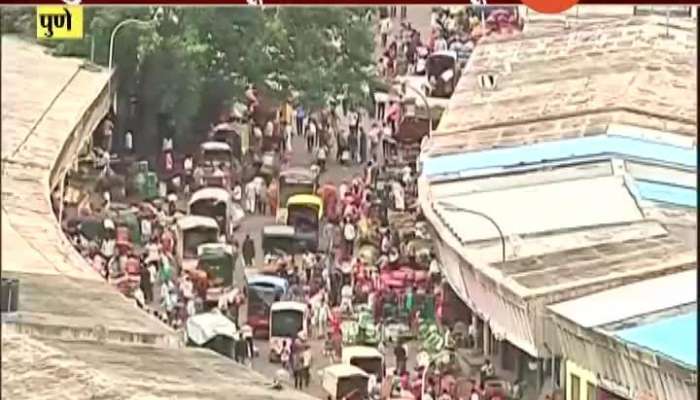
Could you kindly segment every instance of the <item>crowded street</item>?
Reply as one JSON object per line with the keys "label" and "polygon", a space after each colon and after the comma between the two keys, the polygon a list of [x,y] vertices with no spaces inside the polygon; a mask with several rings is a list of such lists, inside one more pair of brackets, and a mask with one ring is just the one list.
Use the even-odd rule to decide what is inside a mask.
{"label": "crowded street", "polygon": [[[115,139],[115,115],[104,120],[93,137],[92,162],[80,164],[73,178],[75,191],[59,207],[64,228],[76,247],[102,276],[143,309],[182,334],[188,345],[207,347],[269,376],[281,385],[289,385],[321,398],[431,398],[445,400],[469,394],[494,399],[506,393],[521,397],[517,383],[500,394],[484,387],[487,379],[496,379],[496,371],[488,359],[474,359],[468,349],[479,348],[475,325],[444,325],[446,289],[429,231],[417,200],[418,155],[444,104],[454,90],[461,69],[484,31],[473,14],[447,9],[391,7],[380,10],[374,34],[376,67],[389,90],[372,93],[372,108],[351,104],[341,98],[311,109],[294,93],[276,102],[252,84],[212,122],[206,136],[183,153],[171,134],[162,136],[158,155],[136,156],[134,134],[129,130]],[[490,16],[491,32],[519,29],[517,15],[501,10]],[[332,379],[337,387],[329,392]]]}
{"label": "crowded street", "polygon": [[[593,300],[580,306],[564,303],[658,275],[653,268],[688,273],[687,242],[675,238],[693,225],[687,192],[675,192],[656,181],[673,178],[685,182],[692,167],[685,138],[675,137],[672,150],[639,145],[644,140],[665,146],[654,126],[638,131],[618,124],[620,117],[601,118],[603,128],[569,110],[586,102],[599,70],[578,72],[583,67],[557,53],[554,61],[529,60],[547,53],[547,46],[570,46],[592,58],[600,55],[585,46],[603,34],[570,33],[569,21],[543,46],[544,29],[529,37],[523,7],[474,5],[442,7],[400,6],[378,7],[277,7],[274,12],[252,8],[146,8],[115,17],[113,31],[102,27],[108,18],[101,9],[91,25],[113,41],[122,24],[142,25],[114,53],[90,55],[95,64],[119,65],[120,74],[105,81],[114,99],[75,147],[76,156],[63,166],[64,176],[51,187],[51,209],[68,246],[92,277],[175,338],[180,348],[198,348],[267,379],[265,388],[333,400],[540,400],[621,399],[594,395],[593,375],[601,387],[609,377],[586,372],[594,340],[619,330],[643,312],[589,322],[577,319]],[[517,85],[528,83],[544,94],[542,76],[576,81],[564,96],[528,95]],[[651,257],[648,269],[630,267],[622,251]],[[585,345],[569,344],[583,335],[575,323],[594,330]],[[543,67],[552,61],[564,72],[533,73],[526,68]],[[545,123],[552,109],[574,122]],[[601,96],[606,101],[591,113],[603,114],[617,98]],[[617,87],[638,78],[625,75],[605,83]],[[690,122],[685,114],[674,119],[685,136]],[[680,254],[678,264],[660,250],[656,246]],[[97,342],[109,336],[95,323]],[[639,25],[620,22],[615,28],[631,30]],[[572,354],[584,359],[578,364],[565,358]],[[75,49],[65,46],[56,48],[72,56]],[[618,60],[609,70],[629,64]],[[591,188],[573,186],[588,180]]]}

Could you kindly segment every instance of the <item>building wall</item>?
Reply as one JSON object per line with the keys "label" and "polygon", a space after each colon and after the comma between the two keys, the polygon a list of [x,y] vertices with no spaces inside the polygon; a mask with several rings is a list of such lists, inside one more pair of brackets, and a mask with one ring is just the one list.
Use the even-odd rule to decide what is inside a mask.
{"label": "building wall", "polygon": [[[562,318],[553,317],[555,328],[559,336],[563,354],[571,362],[575,362],[582,369],[595,372],[596,383],[605,389],[618,393],[629,393],[626,397],[633,398],[647,392],[653,393],[658,400],[690,400],[697,399],[697,372],[665,358],[640,348],[623,343],[605,334],[589,329],[584,329]],[[567,369],[566,388],[570,385],[570,376]],[[567,400],[571,399],[567,392]]]}
{"label": "building wall", "polygon": [[[567,360],[565,369],[566,377],[565,375],[566,400],[587,400],[589,395],[589,384],[592,390],[596,390],[597,381],[596,374],[584,368],[569,360]],[[578,397],[575,396],[575,389],[572,384],[577,377],[579,382],[578,387]]]}

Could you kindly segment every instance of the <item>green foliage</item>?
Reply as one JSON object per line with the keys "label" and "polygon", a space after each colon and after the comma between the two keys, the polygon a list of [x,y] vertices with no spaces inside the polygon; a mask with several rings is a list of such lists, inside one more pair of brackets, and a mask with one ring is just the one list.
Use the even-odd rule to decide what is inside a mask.
{"label": "green foliage", "polygon": [[35,13],[36,7],[2,7],[0,10],[1,15],[0,26],[0,33],[5,34],[17,34],[28,37],[34,38],[36,34],[35,21],[36,17]]}
{"label": "green foliage", "polygon": [[150,27],[132,24],[121,27],[115,42],[114,63],[118,68],[121,94],[138,96],[141,127],[152,134],[156,124],[146,122],[160,113],[170,115],[178,132],[187,135],[200,131],[234,98],[241,98],[246,84],[253,83],[278,101],[294,93],[307,108],[323,107],[331,99],[343,96],[355,104],[361,104],[368,98],[366,88],[374,85],[373,53],[374,43],[370,9],[329,7],[325,8],[292,7],[280,8],[230,7],[167,8],[141,7],[88,7],[85,12],[86,36],[83,40],[61,42],[54,50],[59,55],[90,57],[94,48],[94,62],[107,65],[110,34],[119,22],[129,18],[150,22],[158,14],[157,21]]}

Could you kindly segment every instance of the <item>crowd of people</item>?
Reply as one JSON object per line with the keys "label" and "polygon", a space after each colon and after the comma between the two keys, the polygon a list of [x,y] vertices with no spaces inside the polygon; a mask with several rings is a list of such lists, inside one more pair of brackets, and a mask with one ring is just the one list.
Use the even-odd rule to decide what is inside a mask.
{"label": "crowd of people", "polygon": [[[426,388],[422,388],[421,370],[409,368],[413,347],[408,341],[389,337],[389,326],[398,320],[414,338],[418,335],[420,326],[427,321],[439,321],[443,311],[442,281],[439,263],[434,253],[417,245],[417,240],[430,241],[416,199],[416,171],[412,165],[393,166],[399,153],[394,139],[402,119],[401,103],[395,101],[380,109],[378,121],[363,121],[368,117],[358,109],[351,109],[341,118],[335,106],[314,112],[290,99],[281,106],[275,123],[251,124],[250,151],[258,155],[264,152],[264,137],[280,136],[271,149],[280,153],[283,168],[288,165],[292,153],[304,151],[294,147],[293,135],[302,137],[313,162],[310,168],[318,175],[323,174],[332,151],[339,165],[363,165],[363,173],[351,179],[333,184],[336,194],[330,197],[322,193],[325,220],[320,235],[330,244],[316,253],[279,256],[265,255],[263,264],[288,281],[294,299],[306,302],[308,331],[284,343],[280,355],[282,369],[292,376],[295,388],[302,389],[310,385],[313,354],[310,342],[322,339],[324,363],[340,362],[343,346],[349,344],[347,328],[342,322],[367,314],[378,335],[376,345],[382,354],[393,357],[396,368],[386,373],[393,392],[424,392],[428,399],[451,400],[453,393],[440,387],[439,379],[431,377]],[[156,198],[149,200],[133,199],[122,208],[116,210],[109,191],[98,190],[102,200],[97,207],[89,194],[77,202],[75,224],[65,224],[64,229],[76,247],[103,277],[134,298],[138,306],[148,310],[175,328],[182,328],[189,317],[207,310],[204,297],[190,276],[180,272],[176,260],[177,235],[174,223],[182,213],[177,205],[190,193],[190,186],[203,186],[202,171],[190,154],[182,158],[184,176],[183,184],[165,185]],[[431,37],[424,42],[417,30],[404,21],[406,8],[401,6],[401,35],[392,38],[392,11],[380,24],[380,37],[384,51],[379,64],[385,77],[419,72],[427,53],[448,50],[469,53],[481,36],[497,30],[494,26],[513,24],[516,17],[482,16],[472,10],[460,15],[437,9],[433,12]],[[232,199],[248,214],[275,215],[279,194],[279,181],[255,176],[248,181],[235,181],[231,190]],[[256,355],[252,328],[244,322],[239,325],[239,309],[249,299],[246,290],[231,289],[222,296],[215,308],[237,325],[233,355],[237,362],[248,363]],[[101,179],[113,176],[110,161],[114,124],[109,119],[103,126],[103,142],[97,152],[97,167]],[[255,241],[249,231],[241,244],[234,240],[229,243],[247,267],[255,267]],[[483,379],[494,374],[493,367],[488,361],[481,370],[480,385],[474,384],[469,400],[483,399]],[[164,138],[162,148],[166,171],[176,169],[172,138]],[[255,89],[252,85],[245,93],[250,115],[261,105]],[[135,237],[116,222],[124,213],[135,217]],[[133,153],[133,132],[127,131],[124,138],[125,152]],[[367,389],[371,395],[379,396],[381,384],[374,378]],[[98,225],[91,235],[82,228],[89,219]],[[407,235],[396,219],[406,219],[412,228]],[[449,343],[450,330],[445,329],[445,343]],[[223,174],[223,167],[215,166],[215,173]],[[470,338],[475,343],[476,335],[470,327]]]}
{"label": "crowd of people", "polygon": [[395,22],[389,13],[379,22],[379,30],[380,42],[383,52],[378,62],[381,75],[390,79],[400,75],[424,75],[427,57],[433,53],[450,50],[455,52],[461,61],[466,62],[476,45],[483,37],[494,34],[507,35],[522,30],[522,20],[518,17],[516,8],[465,7],[458,10],[436,7],[431,11],[431,25],[430,36],[426,38],[421,36],[420,32],[409,23],[401,20],[397,35],[393,35]]}

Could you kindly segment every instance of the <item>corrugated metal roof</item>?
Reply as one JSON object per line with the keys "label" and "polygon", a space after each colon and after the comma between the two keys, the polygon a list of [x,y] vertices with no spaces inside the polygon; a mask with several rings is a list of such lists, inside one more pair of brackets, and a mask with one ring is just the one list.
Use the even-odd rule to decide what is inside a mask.
{"label": "corrugated metal roof", "polygon": [[503,168],[526,164],[533,164],[556,160],[591,157],[606,155],[620,155],[624,158],[631,158],[645,160],[654,160],[668,164],[697,169],[697,148],[687,148],[646,140],[617,136],[597,136],[592,137],[553,141],[510,148],[465,152],[427,158],[424,163],[423,172],[427,177],[447,176],[459,174],[465,171],[502,167]]}
{"label": "corrugated metal roof", "polygon": [[[466,209],[480,212],[490,217],[498,224],[505,235],[523,235],[577,228],[626,223],[642,220],[643,216],[634,199],[626,187],[624,179],[618,175],[589,179],[584,179],[494,190],[449,197],[443,200],[449,204]],[[498,237],[497,231],[487,219],[470,213],[454,210],[438,205],[437,210],[463,243]]]}
{"label": "corrugated metal roof", "polygon": [[697,309],[692,312],[661,319],[655,322],[618,331],[613,334],[626,341],[665,355],[691,366],[697,367]]}
{"label": "corrugated metal roof", "polygon": [[[607,21],[603,29],[599,26],[586,26],[543,35],[523,35],[516,38],[484,43],[476,48],[434,135],[434,147],[449,151],[523,145],[528,143],[603,134],[607,124],[620,123],[662,130],[694,137],[696,133],[697,103],[697,86],[695,60],[697,48],[695,30],[670,29],[671,37],[664,36],[667,28],[660,23],[638,18],[618,21]],[[485,73],[497,75],[497,89],[492,92],[479,89],[478,77]]]}
{"label": "corrugated metal roof", "polygon": [[551,311],[577,324],[587,328],[599,326],[692,303],[697,300],[697,270],[691,270],[630,284],[549,306]]}

